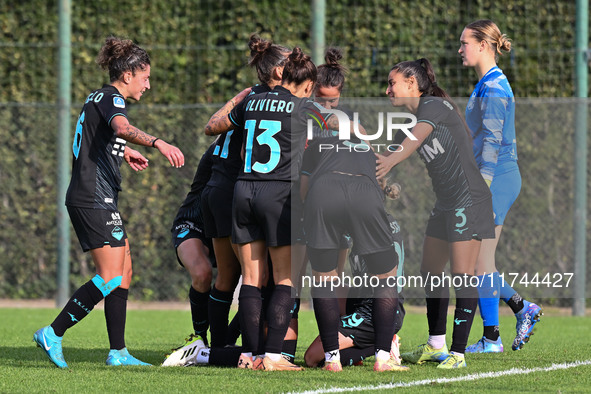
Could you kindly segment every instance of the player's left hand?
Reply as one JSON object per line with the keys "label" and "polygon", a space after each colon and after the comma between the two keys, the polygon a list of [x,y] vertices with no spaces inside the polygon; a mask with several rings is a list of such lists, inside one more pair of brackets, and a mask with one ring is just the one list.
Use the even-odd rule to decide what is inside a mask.
{"label": "player's left hand", "polygon": [[141,171],[147,168],[149,164],[147,159],[139,152],[133,149],[126,146],[124,153],[124,159],[134,171]]}
{"label": "player's left hand", "polygon": [[184,156],[181,150],[175,146],[171,145],[160,139],[155,142],[155,147],[159,150],[161,154],[167,158],[172,166],[176,168],[181,168],[184,164]]}

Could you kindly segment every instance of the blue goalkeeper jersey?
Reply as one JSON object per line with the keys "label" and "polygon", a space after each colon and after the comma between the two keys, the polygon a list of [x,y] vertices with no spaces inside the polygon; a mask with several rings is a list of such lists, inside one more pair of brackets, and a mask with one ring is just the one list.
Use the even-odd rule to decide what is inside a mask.
{"label": "blue goalkeeper jersey", "polygon": [[508,80],[499,67],[495,66],[484,75],[474,88],[468,103],[466,111],[466,122],[472,133],[473,141],[473,149],[477,164],[483,177],[488,180],[492,180],[495,174],[499,175],[517,168],[517,158],[515,124],[515,99]]}

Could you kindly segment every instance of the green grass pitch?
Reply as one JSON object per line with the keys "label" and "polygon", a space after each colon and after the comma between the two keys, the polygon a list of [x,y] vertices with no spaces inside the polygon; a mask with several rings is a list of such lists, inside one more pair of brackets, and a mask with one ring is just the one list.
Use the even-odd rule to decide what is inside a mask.
{"label": "green grass pitch", "polygon": [[[591,388],[591,357],[589,335],[590,318],[562,316],[548,312],[536,327],[532,340],[520,351],[513,352],[510,348],[514,335],[515,320],[513,316],[501,315],[501,335],[506,349],[503,354],[467,355],[468,368],[452,371],[436,370],[434,363],[418,366],[410,365],[411,371],[404,373],[373,373],[373,358],[368,359],[363,366],[345,368],[342,373],[332,373],[314,369],[307,369],[301,372],[274,372],[252,371],[204,366],[184,368],[140,367],[108,367],[104,364],[109,349],[103,312],[97,309],[65,335],[63,346],[65,358],[71,369],[60,370],[51,364],[41,349],[36,348],[32,338],[34,331],[50,322],[59,311],[52,309],[0,309],[0,392],[97,392],[141,392],[152,393],[187,392],[222,392],[227,393],[319,391],[323,392],[360,391],[390,391],[405,383],[412,387],[404,390],[447,392],[588,392]],[[190,331],[190,316],[188,311],[172,310],[130,310],[128,314],[126,340],[131,353],[142,360],[159,365],[170,348],[180,345]],[[408,313],[400,333],[403,352],[427,340],[427,326],[425,313],[415,311]],[[312,311],[301,311],[300,316],[300,333],[296,363],[303,363],[303,352],[318,333]],[[476,341],[480,336],[482,328],[481,319],[476,317],[469,343]],[[451,343],[451,318],[449,318],[448,343]],[[572,366],[576,361],[588,363],[586,365]],[[555,366],[565,363],[569,368],[560,369]],[[512,369],[518,370],[505,376],[499,376]]]}

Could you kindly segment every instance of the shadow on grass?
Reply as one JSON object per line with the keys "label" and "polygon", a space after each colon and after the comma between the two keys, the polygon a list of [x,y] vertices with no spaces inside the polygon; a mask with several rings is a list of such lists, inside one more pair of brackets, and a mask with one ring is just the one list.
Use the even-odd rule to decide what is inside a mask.
{"label": "shadow on grass", "polygon": [[[34,362],[46,362],[53,367],[46,354],[42,349],[36,346],[32,341],[30,346],[11,347],[5,346],[0,346],[0,365],[4,364],[8,366],[18,364],[22,365],[22,363],[27,361]],[[104,365],[108,355],[109,349],[88,349],[64,346],[63,351],[65,360],[68,364],[85,363],[95,363],[102,366]],[[158,366],[161,364],[164,358],[164,352],[145,350],[136,350],[130,349],[130,353],[135,357],[142,361]]]}

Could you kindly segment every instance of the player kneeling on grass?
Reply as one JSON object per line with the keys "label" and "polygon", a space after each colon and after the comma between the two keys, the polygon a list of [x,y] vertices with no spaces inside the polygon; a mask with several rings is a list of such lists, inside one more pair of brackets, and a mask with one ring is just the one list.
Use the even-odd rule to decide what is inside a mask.
{"label": "player kneeling on grass", "polygon": [[202,192],[212,173],[212,157],[216,144],[212,144],[202,156],[192,183],[190,191],[179,209],[171,229],[173,243],[179,264],[187,269],[191,277],[191,285],[189,291],[189,297],[192,321],[194,333],[185,339],[185,344],[175,349],[166,358],[162,366],[187,366],[195,364],[199,349],[207,347],[207,332],[209,324],[208,309],[212,277],[212,266],[217,265],[213,249],[212,240],[204,235],[201,208],[201,198]]}
{"label": "player kneeling on grass", "polygon": [[124,337],[128,291],[132,274],[132,260],[127,236],[117,205],[121,181],[120,166],[124,158],[135,171],[141,171],[148,167],[148,160],[138,152],[126,146],[126,142],[157,148],[175,168],[184,165],[184,156],[179,149],[132,126],[128,121],[125,100],[130,97],[138,101],[145,91],[150,88],[150,59],[147,52],[129,40],[108,37],[99,54],[97,62],[102,68],[109,68],[110,85],[105,85],[88,96],[79,117],[74,138],[72,175],[66,198],[68,212],[82,248],[85,252],[90,251],[97,272],[95,276],[76,291],[53,322],[34,333],[34,341],[42,348],[53,363],[60,368],[67,368],[62,351],[62,338],[65,332],[89,314],[104,297],[104,309],[110,346],[106,364],[119,366],[138,365],[150,365],[131,356],[127,350]]}
{"label": "player kneeling on grass", "polygon": [[[346,315],[341,317],[339,328],[339,348],[341,363],[344,366],[359,365],[366,358],[375,355],[375,334],[372,319],[372,311],[373,301],[371,297],[365,297],[368,289],[351,287],[346,302]],[[400,337],[396,334],[401,329],[405,313],[402,296],[399,289],[398,307],[395,314],[394,331],[389,357],[393,360],[394,370],[405,371],[409,368],[401,365],[400,349]],[[324,367],[325,355],[319,335],[307,349],[304,357],[307,367]],[[398,257],[398,269],[399,275],[403,275],[403,265],[404,259],[403,244],[398,222],[389,214],[390,227],[395,238],[396,250]],[[351,277],[362,276],[368,272],[363,256],[357,254],[354,247],[349,257],[351,269]],[[390,187],[383,185],[386,192],[393,197],[392,188],[396,189],[395,198],[398,198],[399,186]]]}

